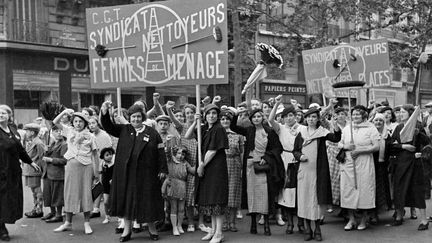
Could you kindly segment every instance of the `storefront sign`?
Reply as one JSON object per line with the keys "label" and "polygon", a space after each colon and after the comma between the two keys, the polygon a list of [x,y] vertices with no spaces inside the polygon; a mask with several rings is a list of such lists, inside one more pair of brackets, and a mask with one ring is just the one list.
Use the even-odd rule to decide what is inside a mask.
{"label": "storefront sign", "polygon": [[284,84],[262,83],[261,86],[261,92],[267,93],[280,94],[288,94],[286,93],[293,94],[301,94],[305,95],[306,93],[306,86],[304,85],[288,84]]}
{"label": "storefront sign", "polygon": [[[374,40],[359,42],[303,51],[302,53],[308,94],[330,93],[328,89],[333,83],[347,81],[362,81],[366,82],[365,87],[391,87],[391,77],[389,69],[389,51],[388,44],[386,39]],[[340,73],[339,77],[336,76]]]}
{"label": "storefront sign", "polygon": [[[155,3],[146,3],[87,9],[86,13],[87,21],[88,41],[92,88],[157,86],[172,85],[213,84],[228,83],[227,20],[227,5],[226,0],[174,0]],[[97,53],[95,49],[107,51],[105,53]]]}

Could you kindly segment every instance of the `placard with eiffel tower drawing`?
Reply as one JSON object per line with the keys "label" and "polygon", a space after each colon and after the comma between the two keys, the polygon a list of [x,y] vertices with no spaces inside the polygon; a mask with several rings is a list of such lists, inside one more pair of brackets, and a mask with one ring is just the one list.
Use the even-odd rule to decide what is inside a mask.
{"label": "placard with eiffel tower drawing", "polygon": [[340,45],[302,51],[306,82],[308,94],[324,94],[329,97],[328,93],[333,93],[332,84],[339,82],[350,81],[363,81],[366,83],[365,87],[390,87],[392,79],[389,64],[389,51],[387,39],[376,39],[367,41],[355,42],[347,44],[340,44]]}
{"label": "placard with eiffel tower drawing", "polygon": [[177,85],[214,84],[228,83],[227,20],[227,5],[226,0],[174,0],[86,9],[90,69],[91,73],[91,88],[114,88],[152,86]]}

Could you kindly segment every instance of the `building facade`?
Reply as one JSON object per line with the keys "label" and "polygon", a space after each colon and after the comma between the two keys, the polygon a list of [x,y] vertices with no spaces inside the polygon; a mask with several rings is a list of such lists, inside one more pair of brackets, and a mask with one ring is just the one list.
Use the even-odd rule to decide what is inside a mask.
{"label": "building facade", "polygon": [[[6,104],[14,108],[15,118],[18,123],[27,123],[39,115],[39,107],[42,102],[50,100],[58,101],[66,106],[77,110],[90,105],[100,105],[105,100],[109,99],[116,100],[116,90],[99,90],[90,88],[90,72],[88,60],[88,52],[93,50],[88,50],[87,43],[85,9],[90,8],[135,3],[135,1],[125,0],[0,0],[0,104]],[[156,92],[161,93],[162,101],[172,100],[182,104],[195,101],[195,87],[179,87],[147,88],[122,89],[122,107],[129,107],[135,100],[142,99],[147,100],[151,104],[151,93]],[[207,95],[207,89],[203,86],[202,96]]]}

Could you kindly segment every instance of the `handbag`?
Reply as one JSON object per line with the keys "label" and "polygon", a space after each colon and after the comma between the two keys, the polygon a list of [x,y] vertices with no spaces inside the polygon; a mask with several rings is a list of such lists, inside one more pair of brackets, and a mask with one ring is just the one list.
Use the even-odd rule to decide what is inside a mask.
{"label": "handbag", "polygon": [[267,163],[266,163],[262,165],[261,166],[260,162],[254,162],[254,170],[255,174],[264,173],[265,173],[270,171],[270,165]]}
{"label": "handbag", "polygon": [[98,182],[97,183],[92,185],[92,198],[94,202],[98,196],[99,197],[103,192],[104,190],[104,188],[101,182],[100,181]]}
{"label": "handbag", "polygon": [[287,167],[285,183],[283,188],[296,188],[297,186],[297,175],[299,168],[300,163],[298,162],[294,163],[289,163]]}
{"label": "handbag", "polygon": [[346,151],[343,149],[342,148],[336,156],[336,158],[338,162],[343,164],[344,162],[345,164],[346,155]]}

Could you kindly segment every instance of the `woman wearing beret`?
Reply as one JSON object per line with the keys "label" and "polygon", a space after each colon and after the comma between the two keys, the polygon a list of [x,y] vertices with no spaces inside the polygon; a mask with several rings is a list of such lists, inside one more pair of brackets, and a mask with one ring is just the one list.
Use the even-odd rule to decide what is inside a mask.
{"label": "woman wearing beret", "polygon": [[352,124],[352,129],[349,125],[342,130],[342,138],[339,147],[346,151],[345,162],[341,164],[341,207],[348,210],[349,220],[344,229],[347,231],[354,230],[357,224],[354,214],[355,210],[362,210],[362,217],[360,223],[357,228],[359,230],[365,230],[367,226],[368,210],[375,208],[376,183],[374,161],[373,153],[379,150],[379,141],[380,137],[378,132],[374,125],[367,121],[368,115],[366,107],[358,105],[351,110]]}
{"label": "woman wearing beret", "polygon": [[251,219],[250,234],[257,234],[256,216],[260,214],[264,215],[264,234],[270,237],[271,233],[269,223],[269,214],[275,211],[275,203],[276,198],[283,186],[285,176],[284,174],[283,163],[280,156],[282,149],[278,136],[271,128],[264,123],[264,113],[259,109],[255,109],[250,112],[249,118],[252,124],[245,127],[237,126],[238,115],[235,115],[231,123],[231,130],[246,137],[245,151],[243,161],[243,187],[242,191],[243,195],[247,192],[247,196],[243,196],[244,207],[248,209]]}
{"label": "woman wearing beret", "polygon": [[[278,195],[278,205],[281,206],[284,211],[287,218],[287,225],[286,234],[292,234],[294,226],[293,220],[293,216],[297,215],[296,210],[296,206],[297,202],[296,198],[297,190],[297,173],[299,165],[295,159],[293,154],[294,142],[297,135],[300,124],[297,123],[296,118],[296,112],[295,108],[292,104],[288,104],[281,113],[281,117],[283,125],[275,121],[276,108],[273,108],[269,117],[269,123],[278,135],[280,142],[283,147],[281,155],[284,165],[285,178],[284,179],[285,183],[283,188]],[[304,232],[304,221],[302,218],[298,218],[298,224],[299,232]],[[279,106],[282,102],[282,96],[275,97],[276,102],[275,107]]]}
{"label": "woman wearing beret", "polygon": [[[228,202],[228,175],[225,149],[229,149],[228,142],[228,138],[224,128],[220,124],[219,118],[220,108],[213,104],[209,104],[204,109],[205,125],[202,126],[202,139],[201,150],[203,157],[203,161],[199,163],[197,171],[199,178],[196,185],[196,200],[201,212],[206,215],[210,215],[212,219],[212,230],[201,240],[211,240],[210,243],[217,243],[224,240],[222,233],[223,216],[225,212]],[[196,125],[196,120],[190,127],[186,133],[185,138],[192,138]],[[200,118],[197,114],[196,119]]]}
{"label": "woman wearing beret", "polygon": [[5,224],[14,224],[16,220],[20,219],[23,214],[23,198],[22,175],[20,164],[20,160],[25,163],[30,165],[39,172],[41,170],[39,166],[32,161],[21,144],[19,135],[15,129],[9,125],[11,118],[8,111],[5,107],[5,105],[0,105],[0,159],[0,185],[0,240],[5,241],[9,241],[10,239],[8,231]]}
{"label": "woman wearing beret", "polygon": [[[88,129],[88,121],[87,116],[80,112],[75,112],[71,109],[66,109],[53,120],[54,124],[61,129],[64,135],[67,139],[67,152],[63,155],[67,161],[65,169],[64,192],[64,210],[66,213],[66,218],[65,223],[54,230],[54,232],[58,232],[67,231],[72,229],[72,215],[84,211],[84,221],[85,234],[92,234],[92,230],[89,223],[90,219],[90,213],[93,207],[93,202],[91,189],[92,185],[92,180],[94,173],[94,164],[98,160],[97,147],[94,136]],[[72,127],[61,124],[60,121],[65,114],[72,114]]]}
{"label": "woman wearing beret", "polygon": [[417,124],[412,141],[408,142],[404,142],[401,140],[402,134],[402,129],[407,125],[407,121],[414,112],[415,108],[411,105],[404,105],[401,109],[401,123],[397,126],[392,135],[392,142],[390,145],[390,154],[396,158],[392,165],[394,206],[396,210],[396,216],[393,225],[398,226],[402,224],[403,220],[403,213],[404,207],[414,207],[419,209],[420,213],[421,224],[419,225],[418,230],[427,230],[429,222],[426,218],[426,205],[425,200],[426,178],[424,177],[421,153],[423,147],[429,144],[429,139],[420,124]]}
{"label": "woman wearing beret", "polygon": [[[341,137],[341,132],[339,127],[335,126],[335,132],[331,133],[320,125],[320,110],[316,108],[310,108],[305,114],[307,125],[299,127],[299,132],[295,140],[293,152],[295,159],[300,162],[297,178],[298,196],[297,202],[298,208],[298,216],[305,219],[305,229],[304,236],[305,242],[314,238],[318,241],[322,240],[320,221],[323,215],[324,206],[332,204],[332,197],[329,167],[326,149],[326,141],[339,142]],[[312,233],[311,224],[313,220],[315,224],[315,229]]]}
{"label": "woman wearing beret", "polygon": [[128,111],[130,119],[130,124],[114,124],[111,120],[108,110],[112,104],[108,101],[101,106],[101,122],[106,131],[111,135],[119,138],[117,152],[115,159],[113,175],[111,187],[111,203],[110,208],[112,216],[120,217],[124,219],[124,230],[119,240],[123,242],[131,240],[132,221],[135,220],[139,223],[148,223],[150,238],[157,241],[159,238],[154,222],[164,218],[164,203],[161,192],[161,188],[162,184],[161,180],[165,177],[168,172],[164,147],[161,137],[155,129],[143,124],[147,116],[140,105],[135,105],[131,106]]}

